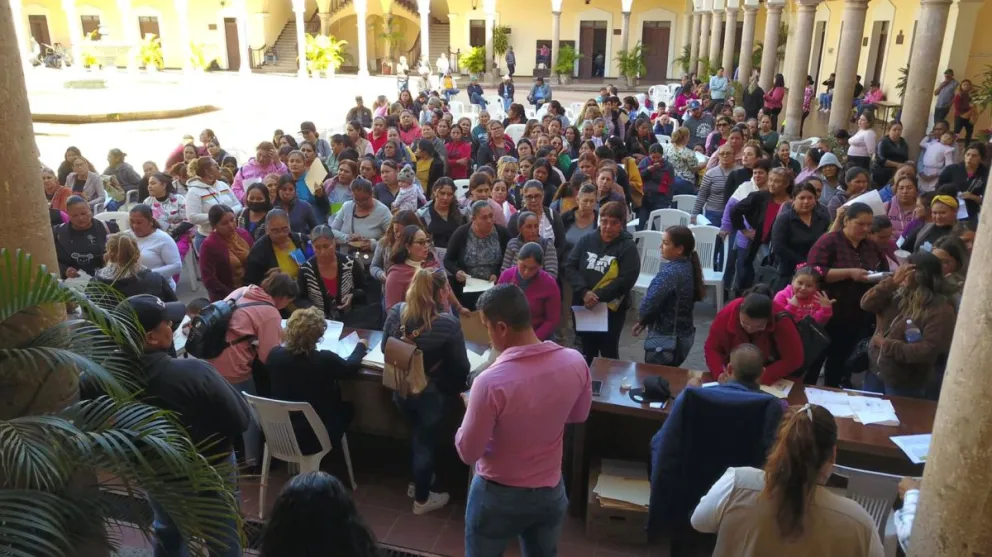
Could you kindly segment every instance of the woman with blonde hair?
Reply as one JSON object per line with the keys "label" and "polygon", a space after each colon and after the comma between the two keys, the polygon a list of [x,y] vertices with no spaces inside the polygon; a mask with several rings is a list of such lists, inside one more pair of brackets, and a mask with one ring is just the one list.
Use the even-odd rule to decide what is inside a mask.
{"label": "woman with blonde hair", "polygon": [[776,439],[763,470],[750,467],[730,467],[702,499],[690,519],[696,531],[718,535],[713,557],[754,557],[770,555],[804,555],[810,557],[882,557],[884,552],[874,520],[857,502],[835,494],[824,487],[836,461],[837,425],[831,413],[821,406],[808,404],[794,408],[781,422]]}
{"label": "woman with blonde hair", "polygon": [[[324,336],[327,327],[323,312],[316,307],[296,310],[288,319],[283,334],[283,345],[273,348],[266,363],[271,383],[271,396],[275,399],[294,402],[306,402],[311,405],[324,425],[334,450],[346,445],[344,434],[354,414],[354,408],[342,399],[338,381],[356,378],[361,368],[361,362],[368,349],[368,341],[362,338],[346,360],[331,350],[318,349],[318,344]],[[312,454],[321,450],[317,438],[303,414],[296,411],[291,418],[297,441],[303,454]]]}
{"label": "woman with blonde hair", "polygon": [[166,278],[154,272],[141,264],[141,251],[133,235],[125,233],[116,233],[108,236],[104,258],[104,266],[96,271],[94,279],[98,282],[108,285],[126,298],[142,294],[153,295],[166,302],[179,301]]}
{"label": "woman with blonde hair", "polygon": [[412,429],[412,446],[413,480],[408,491],[414,497],[413,514],[420,515],[445,507],[449,499],[448,493],[433,492],[435,449],[440,437],[446,401],[453,399],[466,388],[467,377],[470,369],[459,318],[440,309],[451,293],[444,269],[419,268],[415,273],[406,292],[405,301],[389,309],[383,332],[383,347],[390,338],[411,340],[423,354],[423,365],[428,381],[427,387],[419,394],[402,397],[394,393],[394,401],[407,417]]}
{"label": "woman with blonde hair", "polygon": [[700,164],[696,156],[695,151],[688,147],[689,136],[689,132],[687,128],[681,127],[674,131],[671,137],[671,146],[665,154],[665,159],[672,164],[677,177],[684,179],[695,185],[697,181]]}

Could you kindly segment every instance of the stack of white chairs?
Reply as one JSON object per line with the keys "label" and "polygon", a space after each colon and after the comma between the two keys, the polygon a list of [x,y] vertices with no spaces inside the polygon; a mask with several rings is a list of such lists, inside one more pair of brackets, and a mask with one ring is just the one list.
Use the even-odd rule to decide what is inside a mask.
{"label": "stack of white chairs", "polygon": [[672,209],[658,209],[651,212],[649,218],[646,229],[662,232],[672,226],[688,226],[691,218],[688,212],[677,209]]}
{"label": "stack of white chairs", "polygon": [[507,126],[505,130],[505,134],[511,138],[515,145],[523,135],[526,127],[524,124],[512,124]]}
{"label": "stack of white chairs", "polygon": [[725,262],[728,251],[727,239],[719,237],[720,227],[703,225],[703,226],[689,226],[695,239],[695,247],[703,272],[703,282],[706,287],[713,286],[715,290],[716,308],[718,312],[724,305],[723,271],[715,271],[714,266],[714,255],[718,241],[724,244],[723,252]]}
{"label": "stack of white chairs", "polygon": [[456,118],[461,116],[464,112],[464,103],[460,101],[453,100],[448,102],[449,112]]}
{"label": "stack of white chairs", "polygon": [[695,205],[696,199],[696,195],[684,194],[682,195],[675,195],[673,198],[677,209],[691,213],[691,212]]}
{"label": "stack of white chairs", "polygon": [[902,476],[887,474],[834,465],[833,474],[848,479],[844,496],[860,504],[873,519],[883,542],[883,549],[886,557],[896,557],[899,544],[892,513],[893,506],[898,497],[898,486]]}
{"label": "stack of white chairs", "polygon": [[651,281],[655,277],[663,262],[661,255],[662,232],[654,230],[633,232],[633,238],[637,247],[640,261],[640,273],[633,289],[634,295],[643,297],[646,293]]}

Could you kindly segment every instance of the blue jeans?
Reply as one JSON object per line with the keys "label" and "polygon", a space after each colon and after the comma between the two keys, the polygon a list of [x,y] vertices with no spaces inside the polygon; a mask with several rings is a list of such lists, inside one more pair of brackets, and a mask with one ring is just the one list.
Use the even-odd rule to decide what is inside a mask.
{"label": "blue jeans", "polygon": [[647,229],[649,217],[652,211],[671,207],[671,197],[661,194],[652,194],[643,196],[641,206],[638,211],[639,222],[636,228],[639,232]]}
{"label": "blue jeans", "polygon": [[892,396],[897,396],[922,399],[926,397],[926,387],[912,388],[903,388],[893,387],[885,384],[881,378],[874,372],[868,371],[865,375],[864,382],[862,388],[866,391]]}
{"label": "blue jeans", "polygon": [[553,557],[557,555],[557,546],[563,521],[568,505],[568,501],[562,480],[553,488],[521,488],[504,486],[485,479],[475,475],[469,491],[465,519],[465,545],[466,557],[501,557],[511,539],[519,538],[523,557]]}
{"label": "blue jeans", "polygon": [[819,94],[819,104],[820,108],[824,108],[828,109],[831,108],[832,99],[833,95],[832,92],[827,92]]}
{"label": "blue jeans", "polygon": [[435,452],[444,413],[444,397],[432,381],[420,395],[412,395],[404,399],[394,392],[394,402],[405,415],[411,425],[412,473],[415,486],[415,501],[424,503],[428,499],[434,474]]}
{"label": "blue jeans", "polygon": [[[243,433],[244,449],[244,458],[247,463],[252,465],[260,463],[262,448],[260,427],[252,414],[248,429]],[[240,395],[242,391],[251,395],[257,395],[257,391],[253,377],[249,377],[245,382],[231,384],[235,391]]]}
{"label": "blue jeans", "polygon": [[[722,239],[718,237],[714,250],[714,270],[718,271],[723,269],[724,249],[724,243]],[[722,218],[722,212],[718,211],[712,211],[704,209],[703,213],[707,220],[709,220],[712,226],[720,227]]]}
{"label": "blue jeans", "polygon": [[[187,540],[183,539],[177,526],[163,508],[153,500],[149,500],[154,516],[152,528],[154,533],[154,557],[187,557],[191,555]],[[209,548],[209,557],[241,557],[243,553],[240,543],[240,537],[237,527],[237,521],[233,518],[225,519],[224,524],[229,529],[224,539]],[[230,457],[232,468],[231,483],[237,483],[234,453]]]}
{"label": "blue jeans", "polygon": [[508,97],[506,97],[502,99],[504,110],[504,111],[508,112],[511,104],[513,103],[513,99]]}
{"label": "blue jeans", "polygon": [[197,231],[194,237],[194,248],[197,254],[199,253],[201,245],[206,238],[206,236],[202,235]]}
{"label": "blue jeans", "polygon": [[483,110],[487,109],[488,104],[481,94],[477,93],[473,93],[470,97],[471,104],[475,104],[481,106]]}
{"label": "blue jeans", "polygon": [[450,102],[450,98],[455,95],[457,95],[460,91],[460,90],[456,88],[451,88],[453,89],[446,89],[442,91],[442,93],[445,97],[446,101]]}
{"label": "blue jeans", "polygon": [[748,256],[751,246],[745,247],[736,246],[735,290],[742,292],[747,289],[752,285],[754,278],[754,271],[753,262],[748,262]]}

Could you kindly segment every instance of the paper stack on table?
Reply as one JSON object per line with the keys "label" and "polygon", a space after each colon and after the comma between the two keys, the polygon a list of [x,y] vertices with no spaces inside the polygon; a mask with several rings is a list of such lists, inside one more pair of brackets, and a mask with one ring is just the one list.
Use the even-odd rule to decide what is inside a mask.
{"label": "paper stack on table", "polygon": [[333,349],[331,350],[342,358],[346,359],[350,357],[359,343],[360,339],[356,332],[352,332],[351,334],[344,338],[336,341]]}
{"label": "paper stack on table", "polygon": [[781,379],[770,385],[761,385],[760,388],[762,391],[777,397],[778,398],[783,399],[787,398],[795,382],[785,379]]}
{"label": "paper stack on table", "polygon": [[849,403],[850,407],[855,416],[855,420],[867,425],[871,424],[893,426],[898,426],[900,423],[890,400],[872,397],[856,396],[849,396]]}
{"label": "paper stack on table", "polygon": [[463,293],[474,293],[483,292],[493,287],[494,283],[487,280],[478,279],[473,277],[467,277],[465,285],[463,289]]}
{"label": "paper stack on table", "polygon": [[932,439],[932,434],[919,434],[917,435],[893,436],[890,438],[907,456],[914,464],[925,464]]}
{"label": "paper stack on table", "polygon": [[846,393],[808,387],[804,390],[809,403],[822,406],[832,413],[835,418],[851,418],[855,415],[851,408],[849,402],[849,397]]}
{"label": "paper stack on table", "polygon": [[373,346],[370,346],[370,349],[361,362],[364,366],[381,370],[384,369],[384,365],[385,361],[381,343],[377,343]]}
{"label": "paper stack on table", "polygon": [[622,508],[634,510],[647,510],[650,499],[650,483],[647,473],[647,466],[643,463],[639,462],[603,459],[600,473],[594,491],[603,507]]}

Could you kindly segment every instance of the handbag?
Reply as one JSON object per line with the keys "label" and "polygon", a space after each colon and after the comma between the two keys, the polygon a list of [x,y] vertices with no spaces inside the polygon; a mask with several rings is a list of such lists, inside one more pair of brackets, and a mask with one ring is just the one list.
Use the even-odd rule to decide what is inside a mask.
{"label": "handbag", "polygon": [[[685,346],[679,343],[676,329],[677,323],[673,318],[673,327],[670,335],[654,334],[650,331],[644,342],[644,349],[646,353],[658,353],[662,354],[666,353],[670,354],[671,359],[659,359],[674,365],[677,365],[684,361],[687,354],[679,353],[687,351],[679,349]],[[677,317],[680,299],[678,288],[676,285],[676,299],[674,309],[674,313]]]}
{"label": "handbag", "polygon": [[[428,382],[428,374],[424,371],[423,352],[415,345],[415,340],[427,328],[426,324],[407,335],[405,324],[400,326],[401,338],[388,337],[383,349],[384,359],[383,385],[387,388],[396,392],[402,398],[406,398],[411,395],[418,395],[426,389]],[[401,314],[405,304],[400,309]],[[437,368],[440,362],[433,367]]]}
{"label": "handbag", "polygon": [[804,352],[803,364],[793,376],[801,376],[805,371],[818,363],[821,357],[830,345],[830,339],[821,325],[809,315],[796,322],[788,311],[783,311],[776,315],[777,319],[786,318],[794,321]]}

